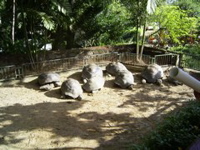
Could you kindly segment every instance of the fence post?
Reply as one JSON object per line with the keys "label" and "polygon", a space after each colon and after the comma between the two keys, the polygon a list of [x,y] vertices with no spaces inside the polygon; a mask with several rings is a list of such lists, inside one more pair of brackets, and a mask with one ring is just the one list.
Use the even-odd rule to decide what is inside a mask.
{"label": "fence post", "polygon": [[151,57],[151,64],[157,63],[156,62],[156,58],[155,57]]}
{"label": "fence post", "polygon": [[23,68],[21,65],[20,67],[16,67],[15,70],[15,78],[18,79],[22,79],[24,77]]}
{"label": "fence post", "polygon": [[83,58],[84,66],[86,66],[88,61],[86,61],[88,60]]}
{"label": "fence post", "polygon": [[183,67],[183,54],[179,54],[179,62],[178,66],[181,67]]}
{"label": "fence post", "polygon": [[121,62],[122,60],[122,53],[117,53],[117,58],[118,60],[117,61]]}
{"label": "fence post", "polygon": [[176,61],[175,65],[178,66],[179,66],[180,62],[179,55],[177,53],[176,57]]}

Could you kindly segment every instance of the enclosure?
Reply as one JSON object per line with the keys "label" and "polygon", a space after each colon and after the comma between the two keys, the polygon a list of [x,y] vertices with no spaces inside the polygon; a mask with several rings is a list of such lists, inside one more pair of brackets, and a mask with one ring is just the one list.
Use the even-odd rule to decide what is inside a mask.
{"label": "enclosure", "polygon": [[[79,57],[74,57],[50,60],[31,64],[23,64],[19,66],[8,66],[1,69],[1,79],[19,79],[15,80],[2,81],[0,89],[1,109],[0,135],[1,149],[71,149],[75,150],[86,149],[126,149],[132,144],[138,143],[145,135],[155,127],[156,123],[160,122],[169,113],[182,107],[189,99],[193,98],[193,94],[192,90],[184,85],[175,86],[169,83],[164,78],[163,86],[159,86],[152,84],[141,84],[140,70],[144,67],[136,64],[136,54],[128,52],[118,53],[113,53],[86,55]],[[121,89],[115,86],[113,81],[114,77],[104,75],[106,81],[105,86],[102,90],[92,95],[84,92],[82,101],[67,99],[60,99],[60,89],[59,87],[47,92],[40,91],[37,82],[37,75],[42,72],[54,71],[59,73],[62,81],[70,77],[78,80],[83,84],[81,81],[81,71],[82,67],[90,63],[95,63],[99,65],[104,69],[105,65],[113,61],[118,61],[123,62],[134,75],[136,84],[132,90],[125,89]],[[152,57],[148,55],[143,55],[143,60],[146,64],[157,63],[164,67],[178,65],[179,63],[179,55],[175,54],[165,54],[163,55],[156,55]]]}
{"label": "enclosure", "polygon": [[[22,80],[13,80],[6,82],[2,82],[0,89],[1,97],[0,112],[1,116],[0,141],[1,142],[0,149],[14,149],[18,150],[35,149],[45,150],[54,149],[70,149],[74,150],[97,149],[126,149],[132,144],[138,143],[148,132],[154,129],[155,125],[173,111],[183,107],[186,102],[193,97],[192,89],[185,86],[174,86],[165,81],[162,87],[152,84],[141,84],[140,78],[136,72],[135,75],[135,82],[138,84],[134,86],[133,90],[123,89],[114,86],[112,77],[105,76],[106,81],[105,86],[102,90],[92,95],[85,93],[83,95],[83,100],[79,101],[70,99],[60,99],[60,89],[58,88],[46,92],[38,90],[38,86],[36,83],[37,76],[27,77]],[[80,81],[80,70],[77,70],[60,73],[62,82],[69,77],[77,79]]]}
{"label": "enclosure", "polygon": [[[33,75],[37,75],[43,72],[53,71],[54,72],[64,72],[70,70],[74,70],[81,69],[86,65],[90,64],[91,63],[95,63],[99,65],[100,66],[104,67],[109,63],[114,61],[118,61],[128,65],[135,66],[139,66],[143,67],[144,65],[138,64],[136,60],[136,54],[131,52],[106,52],[108,53],[96,54],[89,54],[87,53],[82,55],[78,55],[74,57],[67,57],[56,59],[52,59],[44,61],[37,62],[31,63],[24,63],[20,65],[14,65],[4,66],[0,67],[0,80],[19,79],[24,78],[22,77]],[[148,55],[143,55],[142,59],[144,63],[145,64],[158,63],[156,64],[163,65],[174,66],[178,66],[180,62],[180,56],[177,54],[172,53],[168,53],[166,54],[161,54],[152,56]]]}
{"label": "enclosure", "polygon": [[[182,0],[161,1],[155,0],[140,1],[136,0],[116,0],[106,1],[92,0],[82,1],[74,0],[18,1],[0,0],[0,7],[0,112],[0,150],[31,150],[35,149],[44,150],[59,150],[63,149],[80,150],[94,149],[103,150],[118,150],[129,149],[131,145],[136,144],[151,131],[167,116],[183,107],[194,98],[192,89],[184,85],[174,85],[168,82],[167,75],[169,69],[174,66],[191,69],[200,70],[199,56],[195,57],[188,54],[199,54],[199,15],[200,9],[199,0],[188,1]],[[49,91],[41,91],[37,82],[38,75],[44,72],[55,72],[59,74],[62,82],[69,78],[76,78],[82,85],[81,72],[82,68],[91,63],[95,63],[104,69],[105,86],[102,90],[93,94],[84,92],[82,101],[71,99],[62,99],[59,86]],[[132,90],[116,87],[114,83],[114,77],[105,74],[105,67],[108,63],[118,61],[122,63],[133,73],[136,85],[134,85]],[[153,63],[161,65],[165,72],[162,86],[141,83],[141,71],[147,65]],[[195,125],[193,128],[195,132],[200,129]],[[138,61],[139,52],[142,56],[142,60]],[[176,51],[180,45],[180,54]],[[116,46],[101,46],[111,44]],[[183,52],[183,48],[190,48]],[[196,47],[191,51],[192,46]]]}

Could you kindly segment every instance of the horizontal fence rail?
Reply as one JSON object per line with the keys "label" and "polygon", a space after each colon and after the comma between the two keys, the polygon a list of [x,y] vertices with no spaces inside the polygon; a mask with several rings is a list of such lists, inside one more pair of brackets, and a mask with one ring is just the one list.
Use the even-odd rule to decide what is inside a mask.
{"label": "horizontal fence rail", "polygon": [[53,71],[58,72],[69,70],[73,68],[74,69],[78,69],[83,66],[84,63],[83,60],[78,59],[74,58],[65,58],[63,59],[59,59],[46,61],[33,63],[27,63],[22,65],[25,73],[25,75],[35,75],[39,74],[43,72],[49,72]]}
{"label": "horizontal fence rail", "polygon": [[46,61],[33,63],[27,63],[22,65],[23,67],[23,69],[26,75],[33,75],[38,74],[43,72],[52,71],[59,72],[63,71],[80,69],[84,67],[86,65],[91,63],[95,63],[99,65],[99,66],[103,66],[109,63],[114,60],[117,60],[118,55],[116,54],[102,54],[98,55],[94,55],[86,58],[81,58],[75,57],[59,59]]}
{"label": "horizontal fence rail", "polygon": [[[89,56],[80,58],[78,57],[73,57],[58,59],[32,63],[26,63],[19,66],[15,66],[15,65],[0,67],[0,80],[17,79],[19,79],[29,75],[37,75],[44,72],[60,72],[70,70],[82,69],[85,65],[87,65],[91,63],[95,63],[100,66],[105,66],[111,62],[115,61],[119,61],[125,64],[132,65],[137,64],[137,55],[134,53],[126,52],[122,53],[118,53],[112,52],[114,53],[109,53],[94,55]],[[142,59],[144,63],[148,64],[155,63],[159,64],[160,65],[177,65],[179,60],[179,56],[176,54],[164,54],[162,55],[157,55],[153,57],[147,55],[143,55]]]}
{"label": "horizontal fence rail", "polygon": [[[138,63],[137,60],[137,55],[134,53],[124,52],[126,53],[122,53],[119,58],[120,61],[126,64],[133,65],[137,63]],[[151,57],[147,55],[143,55],[142,58],[143,62],[147,64],[150,64],[152,62],[152,58]]]}

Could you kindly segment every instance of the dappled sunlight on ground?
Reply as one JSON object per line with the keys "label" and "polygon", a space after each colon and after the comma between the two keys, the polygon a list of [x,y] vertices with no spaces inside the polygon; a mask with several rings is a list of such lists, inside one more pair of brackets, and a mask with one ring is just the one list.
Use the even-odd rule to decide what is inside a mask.
{"label": "dappled sunlight on ground", "polygon": [[[150,131],[155,127],[155,124],[162,120],[168,113],[181,107],[190,99],[194,98],[192,89],[189,88],[183,85],[174,87],[166,82],[162,87],[151,84],[142,85],[138,80],[133,90],[123,89],[114,86],[113,81],[113,77],[106,77],[106,81],[105,88],[93,95],[84,93],[82,102],[80,101],[69,99],[60,99],[60,89],[56,88],[51,91],[40,91],[36,81],[36,77],[25,78],[22,82],[17,81],[3,84],[0,88],[0,101],[0,149],[41,149],[45,150],[50,149],[71,149],[75,150],[86,149],[109,149],[113,150],[120,149],[127,149],[129,144],[136,143]],[[63,73],[61,75],[62,82],[68,77],[80,79],[80,74],[73,72]]]}

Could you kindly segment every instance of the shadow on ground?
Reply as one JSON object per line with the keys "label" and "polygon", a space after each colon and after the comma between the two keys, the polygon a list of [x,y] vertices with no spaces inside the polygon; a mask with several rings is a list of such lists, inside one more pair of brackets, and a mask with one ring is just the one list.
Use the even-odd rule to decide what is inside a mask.
{"label": "shadow on ground", "polygon": [[61,91],[59,87],[54,89],[53,89],[49,91],[45,91],[44,94],[45,95],[48,97],[53,98],[61,99]]}
{"label": "shadow on ground", "polygon": [[[59,143],[56,137],[62,137],[67,140],[61,142],[67,143],[69,139],[75,138],[79,138],[89,140],[94,140],[99,143],[99,147],[96,148],[96,150],[101,150],[105,149],[114,150],[118,149],[122,150],[128,148],[130,144],[137,143],[140,139],[146,135],[147,131],[152,130],[155,126],[155,122],[159,122],[161,117],[163,118],[166,114],[164,111],[172,106],[178,109],[181,105],[177,105],[177,99],[169,98],[161,96],[163,95],[150,96],[146,96],[148,92],[148,88],[141,91],[139,91],[134,95],[131,94],[127,96],[128,100],[118,107],[124,109],[125,107],[132,106],[136,107],[142,114],[154,107],[152,102],[158,101],[157,97],[168,101],[167,105],[157,103],[158,107],[156,108],[156,112],[147,117],[140,115],[140,117],[133,117],[132,113],[124,113],[118,114],[111,111],[104,114],[100,114],[96,112],[82,112],[78,114],[72,114],[69,112],[74,110],[79,109],[85,105],[88,101],[75,101],[69,102],[65,101],[56,103],[52,103],[48,102],[25,106],[18,104],[12,105],[14,106],[2,107],[0,109],[0,115],[1,113],[0,124],[4,127],[0,129],[1,137],[0,144],[6,145],[19,143],[27,139],[14,136],[13,135],[14,132],[22,132],[26,131],[29,132],[38,129],[47,130],[52,133],[51,141],[55,143]],[[50,96],[48,97],[59,98],[58,89],[57,89],[50,92],[46,92],[45,95]],[[69,147],[65,146],[64,148],[58,147],[52,149],[95,149],[88,147]],[[110,136],[115,138],[108,140],[105,138]],[[143,99],[141,99],[141,94],[143,94]],[[183,104],[186,102],[178,102]],[[52,95],[50,94],[55,93]]]}
{"label": "shadow on ground", "polygon": [[[52,136],[49,138],[54,145],[54,148],[48,148],[48,150],[60,150],[64,149],[73,150],[77,149],[84,150],[82,149],[88,150],[92,149],[101,150],[118,150],[116,149],[124,150],[128,149],[131,144],[137,143],[150,131],[154,129],[155,125],[159,122],[167,115],[173,111],[166,111],[172,108],[176,111],[186,103],[186,101],[182,101],[182,97],[177,99],[169,96],[174,94],[185,94],[186,90],[181,93],[178,91],[171,92],[169,89],[172,85],[165,83],[163,87],[150,84],[142,85],[144,84],[138,84],[133,88],[134,94],[131,93],[125,97],[124,103],[120,105],[115,109],[133,109],[133,111],[128,113],[115,113],[111,110],[106,113],[98,113],[94,111],[85,112],[80,110],[79,113],[70,113],[79,109],[80,109],[90,102],[86,100],[81,101],[71,100],[70,101],[66,100],[56,102],[47,102],[30,105],[25,105],[17,104],[10,106],[0,107],[0,145],[4,145],[17,144],[26,140],[30,137],[22,137],[14,136],[13,133],[28,132],[36,130],[42,130],[51,132]],[[90,147],[68,147],[66,143],[74,138],[78,138],[86,140],[94,140],[100,145],[96,148]],[[39,90],[36,77],[28,81],[24,80],[15,84],[4,84],[5,87],[10,87],[23,86],[29,89]],[[111,88],[116,95],[116,102],[119,95],[126,93],[127,89],[121,89],[115,86],[113,78],[106,78],[105,88]],[[52,98],[60,99],[60,88],[57,88],[50,91],[44,92],[45,96]],[[80,81],[81,76],[80,72],[78,72],[65,77],[70,77]],[[144,113],[152,111],[147,117]],[[138,114],[134,114],[134,109],[137,109]],[[64,139],[62,142],[57,139],[61,137]],[[135,76],[139,83],[140,82],[139,77]],[[63,145],[64,146],[56,146],[56,143]],[[168,93],[164,95],[160,94],[162,92]],[[47,150],[39,147],[37,149]],[[153,90],[156,94],[152,95]]]}
{"label": "shadow on ground", "polygon": [[81,83],[83,83],[81,76],[82,75],[81,71],[78,71],[68,76],[67,78],[72,78],[77,80]]}

